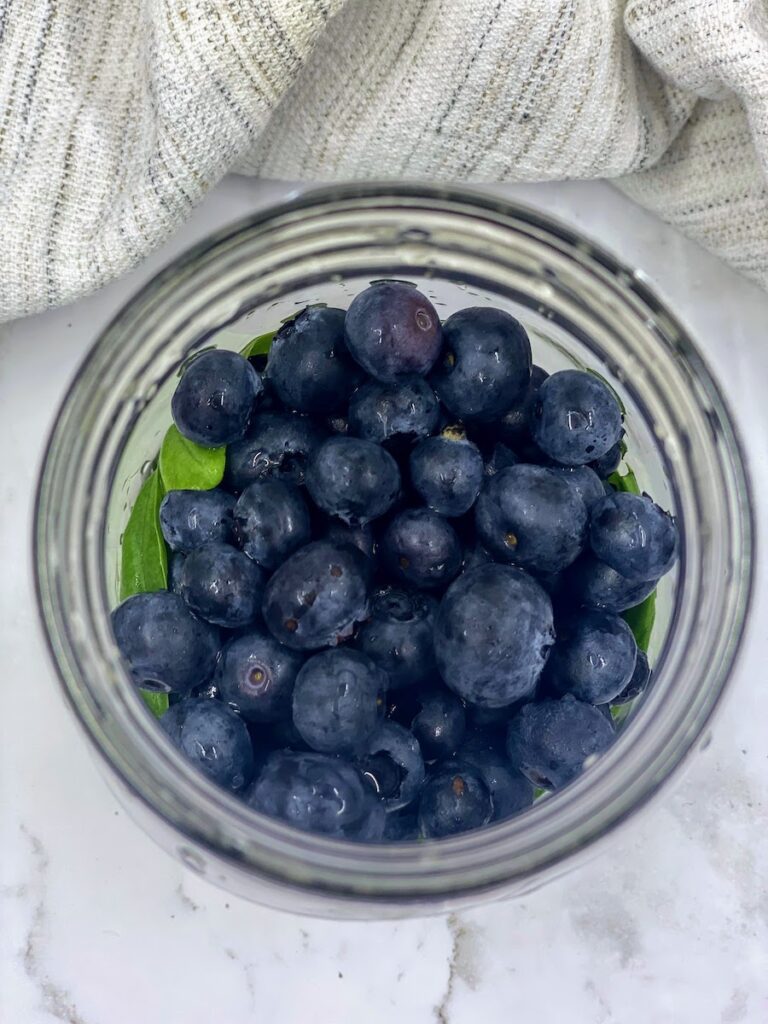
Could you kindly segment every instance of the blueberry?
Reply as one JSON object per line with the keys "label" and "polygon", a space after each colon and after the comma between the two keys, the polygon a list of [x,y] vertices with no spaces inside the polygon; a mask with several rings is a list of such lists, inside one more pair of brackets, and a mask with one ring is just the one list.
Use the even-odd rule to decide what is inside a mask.
{"label": "blueberry", "polygon": [[328,415],[346,408],[349,397],[363,378],[360,369],[348,356],[344,340],[345,312],[339,308],[308,307],[279,329],[270,348],[267,370],[268,377],[278,396],[287,408],[313,414]]}
{"label": "blueberry", "polygon": [[625,492],[618,492],[612,495],[606,495],[592,507],[589,534],[590,543],[595,555],[627,579],[634,581],[658,579],[670,570],[677,557],[678,538],[675,520],[648,497]]}
{"label": "blueberry", "polygon": [[511,765],[505,754],[501,753],[492,746],[470,740],[460,749],[459,758],[479,770],[491,794],[493,805],[492,821],[500,821],[516,815],[531,806],[533,802],[533,787],[530,781]]}
{"label": "blueberry", "polygon": [[273,574],[266,587],[262,609],[266,625],[278,641],[296,649],[313,649],[334,645],[352,634],[356,623],[366,619],[368,612],[368,592],[370,581],[370,562],[358,549],[347,544],[335,544],[328,541],[315,541],[298,550]]}
{"label": "blueberry", "polygon": [[604,497],[605,492],[603,483],[594,470],[585,464],[577,466],[552,466],[552,470],[562,476],[574,489],[582,499],[588,512],[597,501]]}
{"label": "blueberry", "polygon": [[248,804],[256,811],[284,821],[296,828],[340,838],[355,838],[369,826],[373,807],[376,803],[360,774],[352,765],[335,757],[314,753],[279,751],[270,756],[246,798]]}
{"label": "blueberry", "polygon": [[241,494],[234,508],[234,523],[238,539],[243,550],[249,557],[268,570],[273,570],[297,549],[309,542],[311,529],[309,512],[304,498],[296,486],[277,479],[263,479],[250,484]]}
{"label": "blueberry", "polygon": [[442,601],[436,618],[434,635],[435,651],[439,670],[447,686],[466,700],[489,708],[502,707],[533,693],[554,639],[553,615],[550,599],[542,588],[522,570],[490,563],[463,574],[449,588]]}
{"label": "blueberry", "polygon": [[594,471],[601,479],[605,479],[617,470],[622,458],[621,442],[617,441],[605,454],[591,463],[591,467]]}
{"label": "blueberry", "polygon": [[182,596],[192,611],[211,623],[229,628],[236,628],[250,624],[257,617],[264,587],[265,577],[263,570],[242,552],[228,544],[210,543],[191,552],[187,557],[181,572],[180,588]]}
{"label": "blueberry", "polygon": [[427,508],[407,510],[396,515],[389,525],[381,541],[380,549],[382,560],[395,580],[423,589],[440,588],[454,578],[461,568],[462,554],[461,545],[455,530],[444,518]]}
{"label": "blueberry", "polygon": [[575,560],[584,547],[587,527],[587,510],[577,490],[553,470],[546,467],[520,464],[503,470],[486,479],[475,507],[475,520],[478,538],[497,559],[542,572],[558,572]]}
{"label": "blueberry", "polygon": [[463,704],[453,693],[442,690],[432,690],[418,694],[420,709],[411,722],[412,733],[418,741],[425,758],[429,760],[446,758],[456,753],[464,738],[466,727],[466,722]]}
{"label": "blueberry", "polygon": [[226,480],[229,487],[236,492],[242,491],[251,483],[260,479],[273,478],[297,485],[303,484],[308,460],[325,438],[325,434],[313,420],[295,413],[275,412],[263,412],[256,415],[245,439],[229,446],[227,453]]}
{"label": "blueberry", "polygon": [[368,742],[363,756],[358,763],[360,770],[383,802],[387,812],[397,811],[413,803],[420,793],[425,777],[425,768],[422,753],[417,739],[406,729],[394,722],[382,722]]}
{"label": "blueberry", "polygon": [[185,555],[179,552],[171,552],[168,561],[168,589],[173,592],[180,595],[181,573],[185,559]]}
{"label": "blueberry", "polygon": [[572,600],[588,607],[600,609],[610,612],[619,613],[640,603],[651,594],[656,587],[656,580],[630,582],[607,564],[588,552],[578,559],[566,572],[564,578],[564,588]]}
{"label": "blueberry", "polygon": [[334,435],[346,435],[350,432],[349,427],[349,422],[347,416],[343,415],[328,416],[323,420],[329,434]]}
{"label": "blueberry", "polygon": [[160,525],[164,538],[172,551],[187,552],[208,543],[216,541],[226,543],[232,541],[234,498],[225,491],[216,488],[211,490],[172,490],[165,495],[161,503],[159,513]]}
{"label": "blueberry", "polygon": [[254,761],[250,738],[244,722],[231,710],[216,700],[201,698],[186,698],[170,708],[161,718],[161,724],[171,741],[192,764],[217,784],[229,790],[240,791],[251,782],[254,770]]}
{"label": "blueberry", "polygon": [[493,438],[515,450],[522,453],[530,443],[530,420],[540,386],[549,374],[539,366],[533,365],[531,369],[531,377],[523,398],[494,422],[486,428]]}
{"label": "blueberry", "polygon": [[425,504],[434,511],[446,516],[461,516],[471,508],[477,497],[483,477],[483,459],[477,446],[467,440],[463,431],[448,427],[439,437],[430,437],[421,441],[410,455],[410,466],[411,482]]}
{"label": "blueberry", "polygon": [[349,406],[349,428],[353,435],[377,443],[411,441],[430,435],[436,428],[439,420],[439,404],[433,391],[422,377],[411,376],[393,383],[370,381],[362,385],[352,396]]}
{"label": "blueberry", "polygon": [[638,649],[634,672],[627,686],[609,702],[614,705],[623,705],[632,701],[645,691],[651,678],[651,673],[647,656],[643,651]]}
{"label": "blueberry", "polygon": [[484,472],[486,476],[491,476],[506,468],[517,465],[520,461],[514,452],[506,445],[502,443],[498,443],[494,445],[491,455],[484,466]]}
{"label": "blueberry", "polygon": [[227,445],[242,438],[246,432],[256,401],[263,389],[261,377],[248,361],[237,353],[223,350],[203,352],[189,363],[173,395],[171,406],[173,419],[179,432],[190,441],[208,447]]}
{"label": "blueberry", "polygon": [[418,686],[437,677],[432,635],[437,602],[431,597],[417,592],[388,588],[376,594],[372,602],[371,617],[361,628],[356,639],[356,646],[371,659],[386,673],[390,690]]}
{"label": "blueberry", "polygon": [[420,837],[417,812],[416,808],[412,805],[399,811],[390,813],[386,817],[383,838],[385,842],[417,842]]}
{"label": "blueberry", "polygon": [[466,572],[478,567],[489,563],[493,561],[491,554],[484,548],[480,542],[475,539],[465,546],[464,550],[463,559],[462,572]]}
{"label": "blueberry", "polygon": [[534,785],[548,789],[556,789],[575,779],[593,759],[607,750],[616,737],[611,723],[595,706],[578,700],[570,694],[559,700],[548,700],[524,705],[510,724],[507,739],[507,752],[510,760]]}
{"label": "blueberry", "polygon": [[328,514],[339,518],[348,523],[364,524],[386,513],[399,497],[401,483],[400,472],[392,455],[379,445],[358,438],[330,437],[315,451],[309,462],[306,478],[307,489],[315,503]]}
{"label": "blueberry", "polygon": [[211,679],[219,647],[219,631],[213,626],[196,618],[177,594],[165,591],[138,594],[126,599],[112,613],[112,624],[117,644],[137,684],[145,689],[182,694]]}
{"label": "blueberry", "polygon": [[443,764],[428,780],[424,786],[419,804],[418,819],[421,832],[425,838],[442,838],[484,826],[492,819],[494,809],[490,790],[481,772],[472,765],[457,761],[450,761]]}
{"label": "blueberry", "polygon": [[345,334],[347,346],[354,359],[373,377],[385,383],[390,383],[410,374],[424,375],[430,370],[439,355],[442,344],[442,332],[439,317],[429,300],[414,287],[398,281],[382,281],[373,284],[357,295],[350,305],[345,318]]}
{"label": "blueberry", "polygon": [[521,401],[529,385],[531,372],[531,351],[529,339],[522,325],[511,315],[501,310],[485,307],[473,307],[458,311],[448,318],[443,327],[445,345],[443,355],[429,379],[441,401],[454,416],[460,419],[495,420]]}
{"label": "blueberry", "polygon": [[215,674],[215,681],[220,699],[250,722],[272,722],[290,715],[293,689],[297,674],[303,663],[303,656],[279,643],[269,634],[262,630],[252,630],[229,641],[223,649]]}
{"label": "blueberry", "polygon": [[324,536],[326,540],[339,544],[351,544],[356,547],[368,558],[373,558],[375,551],[375,540],[372,528],[369,524],[362,524],[351,525],[330,517],[324,531]]}
{"label": "blueberry", "polygon": [[349,754],[362,752],[377,727],[383,712],[383,694],[386,688],[386,676],[371,660],[358,651],[345,648],[337,648],[314,655],[303,666],[297,676],[293,696],[293,721],[299,733],[311,748],[321,753]]}
{"label": "blueberry", "polygon": [[531,415],[531,430],[533,438],[543,451],[557,462],[567,465],[578,465],[588,463],[603,456],[619,440],[622,428],[620,407],[614,395],[604,382],[592,374],[577,370],[562,370],[548,377],[541,385]]}
{"label": "blueberry", "polygon": [[634,671],[637,653],[637,646],[631,630],[624,620],[613,614],[597,611],[584,611],[559,628],[557,641],[551,653],[546,670],[548,679],[558,694],[570,693],[579,699],[594,704],[608,703],[628,685]]}

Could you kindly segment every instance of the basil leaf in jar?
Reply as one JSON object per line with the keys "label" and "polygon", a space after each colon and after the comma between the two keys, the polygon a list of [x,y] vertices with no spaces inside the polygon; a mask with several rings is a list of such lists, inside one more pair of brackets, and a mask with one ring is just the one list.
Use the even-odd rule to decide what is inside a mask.
{"label": "basil leaf in jar", "polygon": [[622,475],[618,471],[611,474],[608,478],[607,482],[613,486],[617,491],[630,493],[638,495],[642,493],[634,473],[631,468],[627,467],[627,472]]}
{"label": "basil leaf in jar", "polygon": [[119,594],[121,601],[135,594],[159,590],[167,588],[167,549],[161,532],[159,520],[159,507],[165,492],[160,473],[156,468],[143,484],[132,509],[122,540],[120,585]]}
{"label": "basil leaf in jar", "polygon": [[639,649],[647,653],[655,620],[656,608],[656,591],[654,590],[643,602],[625,611],[622,616],[632,631]]}
{"label": "basil leaf in jar", "polygon": [[140,694],[144,702],[154,716],[161,718],[169,708],[169,701],[168,694],[154,691],[144,690],[140,690]]}
{"label": "basil leaf in jar", "polygon": [[250,358],[255,356],[268,354],[271,345],[277,331],[271,331],[256,337],[251,341],[241,350],[241,354],[246,358]]}
{"label": "basil leaf in jar", "polygon": [[188,440],[181,435],[176,426],[172,425],[168,430],[162,444],[159,457],[159,470],[166,490],[209,490],[217,486],[223,478],[226,459],[226,447],[206,448]]}

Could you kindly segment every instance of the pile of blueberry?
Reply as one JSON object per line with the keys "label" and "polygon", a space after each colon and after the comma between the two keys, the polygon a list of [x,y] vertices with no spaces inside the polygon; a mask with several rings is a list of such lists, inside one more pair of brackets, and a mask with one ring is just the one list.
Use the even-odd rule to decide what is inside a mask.
{"label": "pile of blueberry", "polygon": [[171,694],[162,726],[185,755],[214,781],[239,794],[252,808],[303,829],[352,840],[389,841],[445,837],[515,815],[533,803],[535,786],[551,790],[566,785],[615,738],[609,707],[638,695],[649,680],[648,664],[620,613],[644,600],[676,560],[677,525],[648,497],[616,490],[605,480],[619,465],[623,414],[611,389],[596,375],[572,369],[548,374],[532,364],[527,331],[509,313],[493,308],[464,308],[442,323],[426,296],[403,281],[374,282],[344,310],[311,306],[279,328],[268,356],[250,360],[230,351],[208,350],[189,363],[172,398],[172,413],[180,434],[201,446],[227,446],[223,484],[210,491],[170,491],[163,500],[159,521],[170,552],[169,590],[132,595],[113,612],[114,635],[138,685]]}

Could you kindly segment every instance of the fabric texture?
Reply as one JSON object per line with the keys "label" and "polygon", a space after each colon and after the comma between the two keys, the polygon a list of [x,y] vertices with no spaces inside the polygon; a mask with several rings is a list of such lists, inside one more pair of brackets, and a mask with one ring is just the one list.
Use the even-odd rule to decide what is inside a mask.
{"label": "fabric texture", "polygon": [[758,281],[768,287],[768,2],[762,0],[236,0],[0,0],[0,320],[71,300],[131,268],[181,224],[195,203],[228,171],[288,179],[402,178],[477,182],[604,177]]}

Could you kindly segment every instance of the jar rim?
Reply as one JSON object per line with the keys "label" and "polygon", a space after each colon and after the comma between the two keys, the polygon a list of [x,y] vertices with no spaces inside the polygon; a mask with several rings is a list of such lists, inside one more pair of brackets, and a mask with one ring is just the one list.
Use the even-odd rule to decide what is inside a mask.
{"label": "jar rim", "polygon": [[[554,219],[528,207],[463,188],[370,183],[317,189],[221,229],[178,257],[130,299],[96,341],[66,395],[48,441],[36,497],[34,545],[37,599],[49,648],[66,696],[95,748],[126,787],[190,841],[284,888],[306,888],[356,900],[432,903],[449,896],[473,896],[512,883],[524,886],[563,866],[646,804],[703,738],[740,648],[753,586],[751,486],[741,443],[718,385],[686,331],[636,271]],[[167,741],[142,706],[112,639],[103,569],[104,509],[88,507],[107,495],[118,455],[107,444],[110,430],[123,430],[142,410],[135,397],[99,393],[96,381],[109,375],[125,336],[138,339],[130,358],[131,381],[149,372],[155,352],[142,357],[141,345],[160,338],[166,322],[182,337],[193,317],[178,311],[179,302],[203,302],[219,266],[231,268],[256,241],[266,276],[265,247],[272,246],[287,261],[321,232],[350,237],[350,223],[375,216],[383,223],[393,219],[390,241],[424,262],[436,230],[397,226],[398,215],[436,225],[443,217],[458,245],[487,246],[493,258],[527,266],[523,243],[547,256],[537,274],[555,261],[558,271],[545,282],[560,302],[582,302],[577,289],[599,296],[639,346],[631,350],[649,376],[638,402],[657,400],[652,388],[676,388],[659,406],[673,423],[686,413],[692,421],[674,437],[687,439],[677,464],[696,494],[690,506],[708,527],[715,521],[725,538],[694,537],[683,561],[672,630],[652,690],[616,745],[570,786],[516,818],[439,842],[363,846],[302,832],[260,815],[198,774]],[[708,565],[726,576],[702,613],[709,636],[691,614],[691,595],[700,592]],[[668,675],[686,665],[680,636],[701,641],[695,660],[699,675],[677,694]],[[710,509],[702,508],[703,475],[718,489]],[[231,317],[242,313],[241,298],[233,288]]]}

